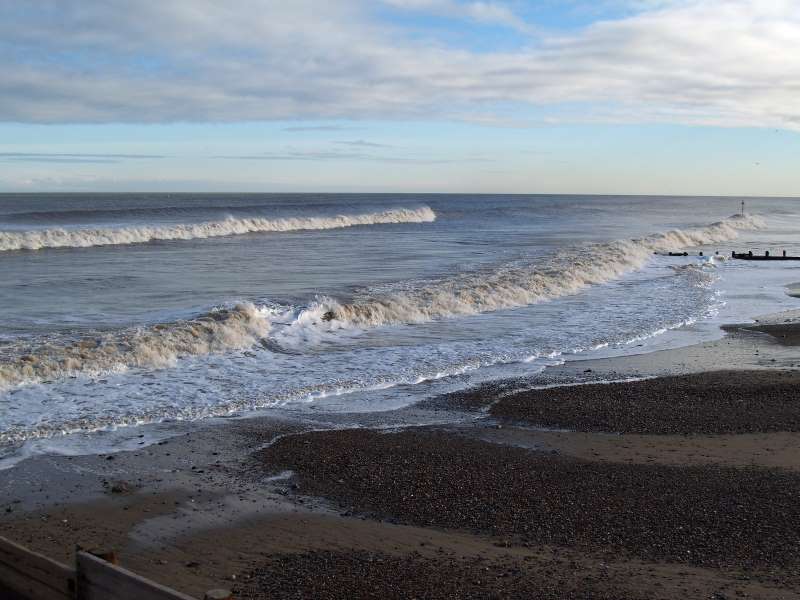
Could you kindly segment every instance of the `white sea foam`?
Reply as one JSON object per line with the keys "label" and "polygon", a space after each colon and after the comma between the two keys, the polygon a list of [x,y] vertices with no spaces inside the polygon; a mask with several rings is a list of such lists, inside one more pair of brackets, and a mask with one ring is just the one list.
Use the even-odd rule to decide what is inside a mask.
{"label": "white sea foam", "polygon": [[34,383],[79,374],[95,375],[139,367],[160,368],[173,365],[178,358],[194,355],[202,355],[252,346],[269,333],[270,323],[267,311],[249,303],[243,303],[229,309],[216,310],[196,319],[83,339],[67,346],[45,345],[27,354],[15,357],[11,361],[0,363],[0,389],[27,383]]}
{"label": "white sea foam", "polygon": [[759,228],[764,223],[756,217],[737,215],[703,228],[672,231],[632,240],[621,240],[575,248],[534,264],[513,264],[404,287],[403,291],[383,293],[348,303],[322,298],[301,312],[260,308],[248,303],[229,309],[214,311],[200,318],[86,339],[71,345],[45,345],[24,355],[0,356],[0,389],[78,374],[92,375],[134,368],[159,368],[172,365],[178,358],[250,347],[260,342],[268,348],[276,340],[279,346],[303,346],[350,330],[420,322],[449,317],[469,315],[530,305],[574,293],[590,285],[605,283],[643,266],[654,253],[735,239],[739,230]]}
{"label": "white sea foam", "polygon": [[308,309],[313,322],[326,321],[329,328],[346,327],[369,328],[383,325],[422,322],[447,317],[470,315],[525,306],[575,293],[590,285],[605,283],[644,266],[654,253],[674,251],[681,248],[718,243],[736,238],[740,230],[758,229],[765,225],[760,217],[749,215],[735,215],[706,227],[671,231],[640,238],[590,245],[565,251],[547,260],[527,265],[509,265],[487,272],[475,272],[431,282],[426,285],[346,304],[324,298]]}
{"label": "white sea foam", "polygon": [[158,240],[187,240],[255,233],[334,229],[365,225],[433,222],[436,218],[435,212],[427,206],[416,208],[396,208],[383,211],[363,214],[310,217],[293,217],[269,219],[256,217],[246,218],[228,218],[223,220],[191,224],[113,228],[94,228],[68,229],[58,228],[17,232],[0,230],[0,251],[31,250],[46,248],[73,248],[97,246],[137,244]]}

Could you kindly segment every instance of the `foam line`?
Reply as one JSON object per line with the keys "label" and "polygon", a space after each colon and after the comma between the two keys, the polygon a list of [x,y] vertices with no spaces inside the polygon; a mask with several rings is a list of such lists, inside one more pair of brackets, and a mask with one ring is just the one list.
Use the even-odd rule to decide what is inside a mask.
{"label": "foam line", "polygon": [[[736,215],[704,228],[671,231],[637,239],[616,241],[579,247],[530,264],[501,265],[490,271],[476,271],[421,284],[395,292],[376,295],[352,303],[341,303],[333,299],[321,299],[297,313],[290,309],[279,315],[276,311],[246,303],[227,309],[214,311],[195,319],[112,333],[67,345],[47,344],[24,355],[0,361],[0,389],[78,374],[99,374],[133,368],[159,368],[172,365],[179,358],[251,347],[260,342],[268,349],[281,347],[307,344],[309,340],[347,330],[368,329],[386,325],[416,323],[450,317],[463,316],[530,305],[575,293],[591,285],[606,283],[626,273],[643,267],[654,253],[721,242],[735,238],[740,230],[760,228],[764,222],[756,217]],[[271,334],[272,326],[279,323],[286,325]],[[269,334],[274,340],[264,340]]]}
{"label": "foam line", "polygon": [[363,225],[435,222],[436,214],[427,206],[418,208],[397,208],[371,213],[322,217],[292,217],[271,219],[254,217],[248,218],[235,218],[192,224],[183,224],[164,226],[146,226],[111,228],[90,228],[70,229],[58,228],[17,232],[0,230],[0,251],[33,250],[48,248],[76,248],[98,246],[138,244],[158,240],[188,240],[256,233],[335,229]]}
{"label": "foam line", "polygon": [[735,239],[740,231],[762,228],[765,222],[757,216],[734,215],[729,218],[706,227],[683,230],[674,230],[645,237],[584,246],[562,251],[548,259],[531,264],[502,266],[490,272],[475,272],[431,282],[426,285],[343,305],[332,299],[323,299],[308,309],[313,316],[312,321],[322,320],[334,326],[366,328],[392,324],[414,323],[449,317],[470,315],[530,305],[575,293],[591,285],[606,283],[644,266],[654,253],[673,251],[683,248],[717,243]]}

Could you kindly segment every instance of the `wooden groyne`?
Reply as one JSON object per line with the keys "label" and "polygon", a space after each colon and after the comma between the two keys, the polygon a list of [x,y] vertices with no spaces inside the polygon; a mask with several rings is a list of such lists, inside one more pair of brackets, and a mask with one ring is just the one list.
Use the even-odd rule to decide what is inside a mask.
{"label": "wooden groyne", "polygon": [[[7,600],[198,600],[193,597],[147,579],[116,564],[116,555],[112,552],[91,553],[78,551],[74,566],[65,565],[28,549],[0,536],[0,598]],[[203,600],[232,600],[231,591],[218,589],[207,591]]]}
{"label": "wooden groyne", "polygon": [[[654,252],[654,254],[662,256],[679,257],[683,257],[694,256],[696,255],[691,254],[687,251],[674,252]],[[701,250],[696,256],[703,257],[705,256]],[[710,256],[719,256],[721,252],[717,251],[714,255],[707,255]]]}
{"label": "wooden groyne", "polygon": [[[756,261],[800,261],[800,256],[791,256],[784,250],[780,255],[774,255],[767,251],[763,254],[755,254],[751,251],[744,253],[739,253],[732,251],[730,255],[731,259]],[[695,254],[685,251],[680,252],[656,252],[657,255],[673,257],[683,257],[696,256],[700,257],[709,256],[720,256],[721,254],[718,250],[713,254],[705,255],[702,251]]]}
{"label": "wooden groyne", "polygon": [[762,255],[756,255],[751,251],[747,253],[737,253],[734,251],[731,252],[731,258],[740,260],[763,261],[800,261],[800,256],[788,256],[785,250],[779,255],[771,255],[769,251],[767,251]]}

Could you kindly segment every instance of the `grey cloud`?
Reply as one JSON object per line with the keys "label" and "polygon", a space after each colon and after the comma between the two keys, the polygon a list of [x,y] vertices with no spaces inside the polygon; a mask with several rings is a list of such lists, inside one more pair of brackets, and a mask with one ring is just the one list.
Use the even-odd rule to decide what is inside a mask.
{"label": "grey cloud", "polygon": [[0,158],[56,158],[79,159],[161,159],[166,157],[162,155],[136,154],[97,154],[75,153],[42,153],[20,152],[0,152]]}
{"label": "grey cloud", "polygon": [[533,28],[513,12],[512,8],[501,2],[475,1],[459,2],[455,0],[382,0],[384,4],[400,9],[423,12],[459,19],[463,19],[475,22],[506,27],[524,32],[532,32]]}
{"label": "grey cloud", "polygon": [[[631,17],[599,22],[572,35],[542,35],[534,46],[516,51],[481,53],[408,38],[403,31],[372,20],[361,0],[279,2],[250,0],[227,4],[206,0],[163,0],[158,3],[88,0],[77,3],[43,0],[20,9],[18,2],[0,1],[0,121],[48,123],[171,122],[223,122],[265,120],[455,119],[466,113],[490,126],[497,117],[494,107],[508,104],[546,107],[577,106],[563,120],[647,121],[730,126],[767,126],[799,129],[800,53],[790,51],[800,38],[800,15],[793,0],[667,0],[630,2],[643,8]],[[541,120],[562,118],[563,112],[545,110]]]}
{"label": "grey cloud", "polygon": [[318,151],[316,152],[289,152],[280,154],[220,155],[211,158],[225,160],[268,161],[311,161],[315,162],[332,161],[357,161],[402,164],[428,165],[441,164],[451,164],[485,162],[493,162],[489,159],[476,157],[462,158],[442,158],[378,155],[366,153],[350,152],[332,152]]}
{"label": "grey cloud", "polygon": [[317,152],[316,152],[294,152],[283,154],[267,154],[245,155],[224,155],[216,156],[213,158],[228,160],[251,160],[274,161],[314,161],[337,160],[361,160],[371,158],[367,155],[358,153]]}
{"label": "grey cloud", "polygon": [[88,164],[114,164],[121,161],[114,159],[90,158],[69,158],[47,157],[46,156],[40,157],[33,156],[31,157],[26,157],[8,157],[0,158],[0,161],[17,162],[44,163],[65,163]]}
{"label": "grey cloud", "polygon": [[114,164],[129,160],[152,159],[162,159],[166,157],[159,155],[135,154],[101,154],[79,153],[48,153],[26,152],[0,152],[0,161],[9,162],[42,163],[81,164]]}
{"label": "grey cloud", "polygon": [[330,125],[325,125],[323,126],[296,126],[283,128],[283,131],[288,132],[327,132],[344,131],[360,129],[361,128],[354,127]]}
{"label": "grey cloud", "polygon": [[353,147],[374,148],[390,148],[393,146],[384,144],[370,142],[363,140],[341,140],[332,142],[335,144],[349,146]]}

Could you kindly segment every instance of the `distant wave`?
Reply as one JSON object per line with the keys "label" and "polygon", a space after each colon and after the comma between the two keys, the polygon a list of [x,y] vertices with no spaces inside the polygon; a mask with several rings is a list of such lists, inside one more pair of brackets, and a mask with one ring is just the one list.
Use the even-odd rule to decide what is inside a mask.
{"label": "distant wave", "polygon": [[723,221],[701,228],[671,231],[641,238],[582,246],[530,264],[513,264],[405,286],[402,291],[381,293],[348,303],[324,298],[300,311],[287,307],[281,312],[244,302],[230,309],[216,310],[195,319],[109,334],[80,341],[68,346],[48,344],[21,356],[0,356],[0,389],[78,374],[98,374],[133,368],[156,368],[170,366],[179,358],[246,348],[259,344],[268,349],[282,349],[346,329],[365,329],[395,324],[417,323],[449,317],[469,315],[530,305],[575,293],[591,285],[605,283],[644,266],[654,253],[727,241],[736,238],[739,231],[762,228],[765,224],[758,217],[735,215]]}
{"label": "distant wave", "polygon": [[256,217],[246,218],[235,218],[192,224],[184,224],[161,226],[144,226],[113,228],[90,228],[70,229],[58,228],[18,232],[0,231],[0,251],[31,250],[46,248],[75,248],[96,246],[136,244],[159,240],[188,240],[254,233],[333,229],[364,225],[407,223],[424,223],[436,221],[436,213],[426,206],[418,208],[396,208],[383,211],[363,214],[310,217],[293,217],[269,219]]}

